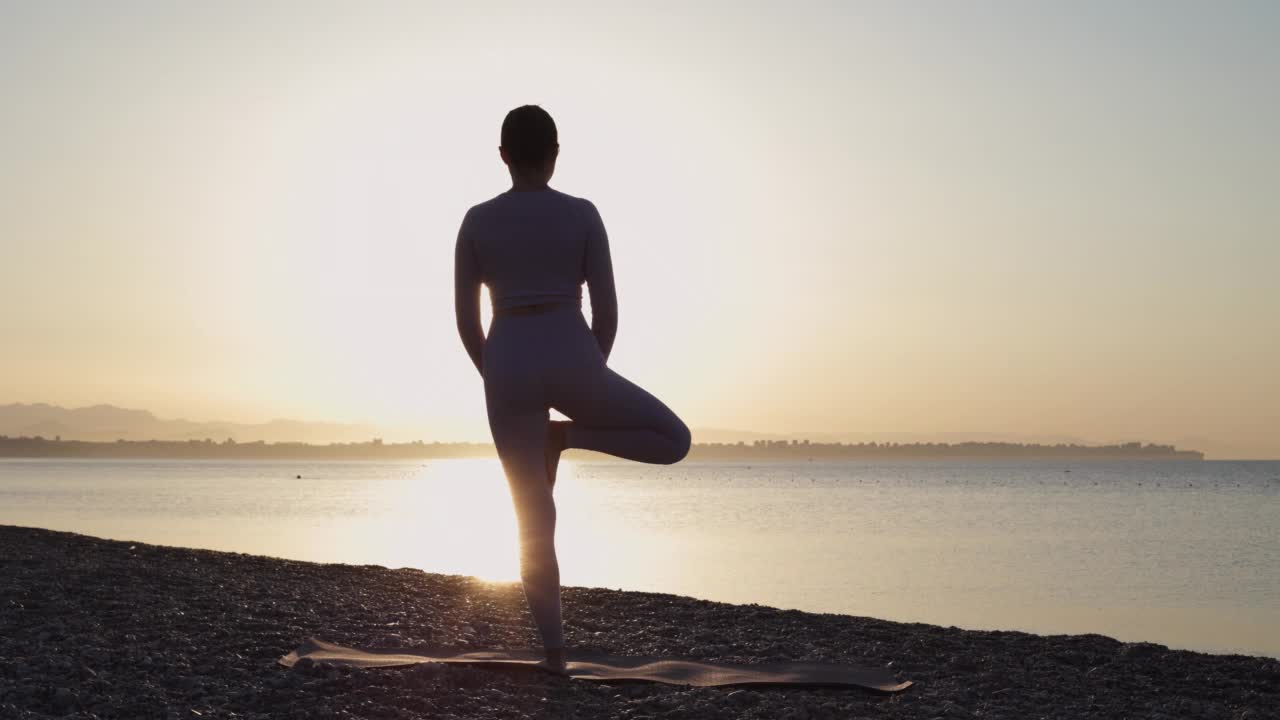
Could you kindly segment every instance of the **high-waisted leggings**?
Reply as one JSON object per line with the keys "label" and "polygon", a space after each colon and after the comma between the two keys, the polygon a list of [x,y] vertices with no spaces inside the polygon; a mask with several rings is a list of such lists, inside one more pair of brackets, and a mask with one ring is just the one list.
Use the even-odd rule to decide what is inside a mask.
{"label": "high-waisted leggings", "polygon": [[549,408],[554,408],[571,420],[566,426],[567,447],[594,450],[638,462],[670,464],[681,460],[690,448],[690,433],[685,423],[657,398],[605,366],[605,360],[578,306],[567,304],[545,313],[526,315],[499,315],[492,320],[483,351],[482,370],[490,429],[510,489],[518,525],[521,577],[533,618],[546,648],[563,648],[559,571],[554,542],[556,511],[546,466]]}

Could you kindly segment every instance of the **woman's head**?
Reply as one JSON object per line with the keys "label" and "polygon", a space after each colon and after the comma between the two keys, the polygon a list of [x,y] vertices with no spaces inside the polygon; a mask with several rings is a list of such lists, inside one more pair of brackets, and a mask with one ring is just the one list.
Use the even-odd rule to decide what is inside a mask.
{"label": "woman's head", "polygon": [[554,121],[546,111],[537,105],[523,105],[512,110],[507,114],[502,124],[500,153],[504,162],[508,165],[514,178],[518,175],[529,180],[545,183],[552,176],[558,149],[558,136]]}

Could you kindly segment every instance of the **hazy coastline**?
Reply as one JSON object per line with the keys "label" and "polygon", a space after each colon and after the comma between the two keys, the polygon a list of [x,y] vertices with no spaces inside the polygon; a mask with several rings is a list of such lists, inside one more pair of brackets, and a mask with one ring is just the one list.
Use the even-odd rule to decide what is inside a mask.
{"label": "hazy coastline", "polygon": [[[179,441],[118,439],[114,443],[39,437],[11,437],[0,435],[0,457],[61,458],[253,459],[376,460],[495,457],[492,443],[456,442],[424,442],[386,443],[376,438],[366,442],[312,444],[293,442],[242,442],[208,439]],[[1134,442],[1111,445],[1047,444],[992,442],[928,443],[856,443],[758,440],[750,443],[695,443],[688,454],[688,460],[733,461],[770,460],[894,460],[898,459],[979,460],[1004,459],[1033,460],[1204,460],[1204,454],[1194,450],[1181,450],[1169,445]],[[594,453],[570,449],[565,455],[569,459],[599,457]]]}

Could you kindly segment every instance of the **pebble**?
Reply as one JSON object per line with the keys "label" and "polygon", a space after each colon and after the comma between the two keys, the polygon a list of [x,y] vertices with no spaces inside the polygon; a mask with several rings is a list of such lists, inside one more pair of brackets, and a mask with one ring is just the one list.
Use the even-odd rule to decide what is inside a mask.
{"label": "pebble", "polygon": [[64,714],[73,709],[76,704],[76,695],[66,688],[57,688],[54,693],[52,700],[53,707],[57,713]]}

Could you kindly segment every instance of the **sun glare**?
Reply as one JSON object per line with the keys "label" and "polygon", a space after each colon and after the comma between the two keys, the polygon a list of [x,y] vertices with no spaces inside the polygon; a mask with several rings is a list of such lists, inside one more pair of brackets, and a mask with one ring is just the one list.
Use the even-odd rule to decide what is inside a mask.
{"label": "sun glare", "polygon": [[501,466],[497,459],[455,459],[432,461],[389,493],[386,521],[401,528],[394,539],[396,548],[384,548],[395,565],[421,568],[427,571],[471,575],[488,580],[513,580],[519,578],[515,517]]}
{"label": "sun glare", "polygon": [[[475,459],[451,459],[432,461],[408,476],[389,485],[380,502],[384,505],[366,534],[372,555],[385,558],[388,567],[415,567],[431,572],[468,575],[489,581],[519,581],[517,526],[513,506],[501,465],[496,458]],[[587,528],[576,515],[582,499],[572,462],[564,461],[560,466],[555,494],[560,517],[557,530],[557,545],[562,548],[582,547]]]}

